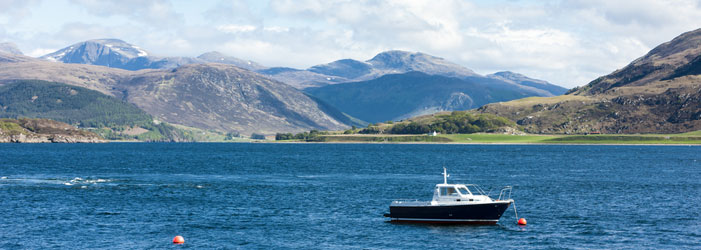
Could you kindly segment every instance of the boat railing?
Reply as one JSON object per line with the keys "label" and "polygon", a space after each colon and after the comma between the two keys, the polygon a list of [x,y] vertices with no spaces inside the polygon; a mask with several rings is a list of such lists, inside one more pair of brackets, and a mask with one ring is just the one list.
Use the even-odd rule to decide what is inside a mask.
{"label": "boat railing", "polygon": [[424,205],[429,205],[432,203],[429,201],[420,201],[417,199],[397,199],[399,200],[394,200],[391,205],[405,206]]}
{"label": "boat railing", "polygon": [[501,189],[499,196],[497,200],[510,200],[511,198],[512,186],[506,186]]}
{"label": "boat railing", "polygon": [[482,187],[478,185],[474,185],[474,186],[480,194],[481,195],[487,195],[487,193],[485,193],[485,191],[481,188]]}

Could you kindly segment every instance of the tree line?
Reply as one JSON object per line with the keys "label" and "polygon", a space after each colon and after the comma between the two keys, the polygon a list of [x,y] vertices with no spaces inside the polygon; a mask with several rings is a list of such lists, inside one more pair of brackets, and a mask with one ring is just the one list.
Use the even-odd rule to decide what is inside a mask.
{"label": "tree line", "polygon": [[436,116],[437,119],[427,123],[412,122],[394,123],[390,128],[383,128],[379,126],[371,125],[366,128],[359,131],[362,134],[379,134],[383,133],[390,134],[424,134],[434,132],[446,134],[488,132],[504,126],[516,127],[515,123],[505,118],[490,114],[480,114],[476,115],[465,111],[454,111],[448,115],[442,115]]}

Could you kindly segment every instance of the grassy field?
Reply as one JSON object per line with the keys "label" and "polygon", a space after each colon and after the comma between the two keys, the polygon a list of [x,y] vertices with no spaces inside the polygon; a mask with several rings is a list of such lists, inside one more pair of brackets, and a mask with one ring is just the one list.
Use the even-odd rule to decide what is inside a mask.
{"label": "grassy field", "polygon": [[506,102],[500,102],[499,104],[507,106],[516,107],[527,107],[539,104],[554,104],[565,101],[583,101],[583,102],[592,100],[590,97],[574,95],[559,95],[561,96],[547,97],[531,97],[514,100]]}
{"label": "grassy field", "polygon": [[655,134],[633,135],[516,135],[494,134],[481,133],[471,134],[451,134],[434,136],[418,135],[332,135],[321,136],[323,142],[400,142],[453,143],[473,143],[478,144],[483,143],[492,144],[490,143],[498,144],[502,143],[509,144],[697,144],[701,145],[701,131],[679,134]]}
{"label": "grassy field", "polygon": [[436,136],[418,135],[327,135],[325,136],[321,136],[321,142],[394,142],[423,142],[444,143],[448,143],[453,141],[448,138]]}

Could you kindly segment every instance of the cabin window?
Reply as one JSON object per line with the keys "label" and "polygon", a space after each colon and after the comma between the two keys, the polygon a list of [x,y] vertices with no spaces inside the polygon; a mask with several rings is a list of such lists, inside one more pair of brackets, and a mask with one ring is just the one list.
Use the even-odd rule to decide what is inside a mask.
{"label": "cabin window", "polygon": [[441,187],[440,190],[440,195],[443,196],[458,196],[458,194],[454,187]]}
{"label": "cabin window", "polygon": [[472,194],[468,191],[468,189],[464,187],[460,187],[462,188],[459,188],[460,193],[464,195],[468,195]]}

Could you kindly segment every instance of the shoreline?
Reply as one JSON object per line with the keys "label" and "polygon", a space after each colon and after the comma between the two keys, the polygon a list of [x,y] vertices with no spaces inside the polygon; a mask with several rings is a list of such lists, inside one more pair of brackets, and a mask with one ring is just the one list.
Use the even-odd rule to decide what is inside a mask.
{"label": "shoreline", "polygon": [[53,143],[11,142],[0,142],[0,144],[95,144],[118,143],[163,143],[168,144],[173,143],[177,144],[182,143],[244,143],[281,144],[379,144],[390,145],[394,144],[411,145],[525,145],[555,145],[574,146],[578,145],[591,146],[662,146],[701,146],[701,144],[685,144],[681,143],[677,144],[669,143],[661,143],[657,144],[651,143],[521,143],[499,142],[490,143],[486,142],[478,142],[474,143],[464,142],[372,142],[356,141],[334,142],[315,142],[293,141],[241,141],[237,142],[211,141],[189,142],[159,142],[131,141],[117,140],[113,141],[105,140],[98,143],[71,142]]}
{"label": "shoreline", "polygon": [[646,143],[648,144],[620,143],[621,144],[613,143],[475,143],[453,142],[363,142],[359,141],[355,142],[350,141],[346,142],[314,142],[292,141],[261,141],[259,142],[250,142],[253,143],[269,143],[274,144],[278,143],[283,144],[401,144],[432,145],[584,145],[593,146],[597,145],[608,146],[614,146],[618,145],[627,146],[701,146],[701,144],[654,144]]}

